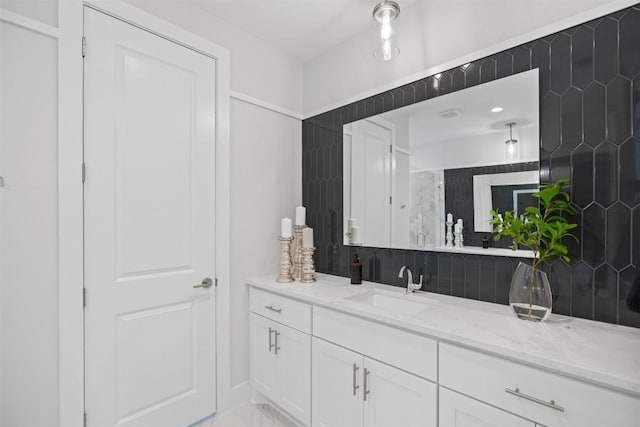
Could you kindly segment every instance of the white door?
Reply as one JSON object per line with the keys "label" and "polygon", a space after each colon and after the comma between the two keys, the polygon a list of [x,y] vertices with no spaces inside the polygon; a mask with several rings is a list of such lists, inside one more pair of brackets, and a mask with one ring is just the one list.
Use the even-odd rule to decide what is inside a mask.
{"label": "white door", "polygon": [[277,353],[277,371],[278,395],[277,400],[281,407],[306,425],[311,424],[311,336],[283,325],[277,325],[276,337]]}
{"label": "white door", "polygon": [[362,388],[363,356],[313,337],[312,344],[312,423],[313,427],[355,427],[362,426],[363,415],[362,404]]}
{"label": "white door", "polygon": [[373,360],[365,358],[364,364],[366,380],[363,381],[364,392],[367,396],[364,400],[364,426],[369,427],[435,427],[437,423],[437,386],[429,381]]}
{"label": "white door", "polygon": [[251,313],[250,316],[250,364],[251,378],[253,387],[267,396],[276,400],[276,365],[275,342],[275,323],[261,316]]}
{"label": "white door", "polygon": [[506,412],[473,399],[444,388],[440,387],[439,392],[439,426],[444,427],[501,427],[505,426],[516,427],[534,427],[535,423],[526,420]]}
{"label": "white door", "polygon": [[85,61],[85,281],[87,300],[85,311],[86,405],[89,426],[185,426],[215,412],[215,365],[214,288],[193,288],[207,278],[214,278],[214,223],[215,60],[94,10],[85,8],[85,30],[87,50]]}
{"label": "white door", "polygon": [[351,145],[352,149],[351,158],[352,173],[351,178],[351,216],[361,228],[361,243],[366,246],[383,247],[389,247],[391,242],[391,154],[392,134],[391,130],[368,121],[353,123]]}

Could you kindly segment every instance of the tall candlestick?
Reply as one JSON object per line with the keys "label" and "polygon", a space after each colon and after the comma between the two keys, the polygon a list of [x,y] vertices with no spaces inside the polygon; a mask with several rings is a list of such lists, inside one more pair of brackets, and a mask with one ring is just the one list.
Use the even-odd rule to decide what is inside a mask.
{"label": "tall candlestick", "polygon": [[302,266],[303,260],[302,248],[303,232],[304,226],[300,225],[294,225],[295,245],[294,257],[293,266],[293,277],[297,279],[301,278],[302,272]]}
{"label": "tall candlestick", "polygon": [[314,247],[313,234],[313,229],[308,227],[301,230],[303,231],[302,242],[302,247],[305,248],[312,248]]}
{"label": "tall candlestick", "polygon": [[296,206],[295,217],[295,225],[302,226],[306,225],[306,208],[301,206],[297,207]]}
{"label": "tall candlestick", "polygon": [[284,238],[288,238],[292,237],[292,224],[291,219],[287,218],[283,218],[281,222],[281,235],[280,237]]}

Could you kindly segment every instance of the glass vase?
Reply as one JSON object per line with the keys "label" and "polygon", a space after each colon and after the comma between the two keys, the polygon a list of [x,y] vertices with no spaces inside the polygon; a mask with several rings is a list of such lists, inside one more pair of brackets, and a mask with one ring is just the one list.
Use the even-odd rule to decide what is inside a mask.
{"label": "glass vase", "polygon": [[537,268],[534,270],[532,266],[520,261],[515,271],[512,278],[509,296],[509,302],[512,309],[518,318],[533,321],[543,321],[548,317],[551,312],[552,306],[552,293],[546,273]]}

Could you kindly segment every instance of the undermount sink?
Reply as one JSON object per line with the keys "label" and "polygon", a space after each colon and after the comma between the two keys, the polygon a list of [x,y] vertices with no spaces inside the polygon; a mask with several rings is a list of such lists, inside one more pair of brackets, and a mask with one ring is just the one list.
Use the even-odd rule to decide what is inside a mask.
{"label": "undermount sink", "polygon": [[372,308],[390,311],[398,314],[415,315],[439,301],[420,296],[415,294],[396,293],[375,289],[363,293],[347,297],[348,300],[366,305]]}

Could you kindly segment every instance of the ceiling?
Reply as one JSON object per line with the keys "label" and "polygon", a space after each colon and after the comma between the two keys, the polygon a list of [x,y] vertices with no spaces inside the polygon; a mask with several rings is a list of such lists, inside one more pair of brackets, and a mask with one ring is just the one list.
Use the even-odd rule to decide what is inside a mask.
{"label": "ceiling", "polygon": [[[303,62],[315,57],[332,47],[371,27],[373,7],[382,0],[205,0],[185,0],[185,2],[192,3],[209,13],[279,48]],[[416,0],[396,0],[403,9]]]}

